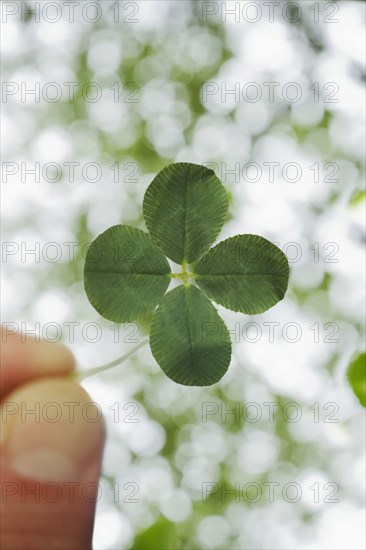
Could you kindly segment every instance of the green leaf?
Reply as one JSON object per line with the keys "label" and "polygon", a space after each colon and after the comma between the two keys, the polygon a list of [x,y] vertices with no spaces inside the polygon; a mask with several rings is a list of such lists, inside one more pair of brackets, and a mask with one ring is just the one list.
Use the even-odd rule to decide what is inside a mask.
{"label": "green leaf", "polygon": [[347,373],[348,379],[351,386],[355,394],[363,406],[366,407],[366,353],[362,352],[356,359],[350,363]]}
{"label": "green leaf", "polygon": [[152,241],[149,235],[140,230],[127,226],[117,225],[110,228],[96,238],[91,245],[87,253],[84,274],[84,285],[89,300],[96,310],[105,318],[118,323],[135,321],[153,311],[168,288],[170,281],[170,267],[168,261],[159,249]]}
{"label": "green leaf", "polygon": [[190,263],[202,256],[215,240],[221,229],[226,217],[228,206],[227,194],[223,186],[213,171],[203,166],[189,163],[176,163],[168,166],[158,173],[146,191],[144,198],[143,211],[146,225],[152,237],[164,253],[176,263]]}
{"label": "green leaf", "polygon": [[171,550],[179,547],[177,544],[179,539],[176,525],[162,517],[161,517],[153,524],[144,531],[137,534],[132,547],[132,550]]}
{"label": "green leaf", "polygon": [[150,339],[151,350],[156,360],[167,376],[177,383],[190,386],[207,386],[218,382],[227,371],[231,357],[231,347],[230,336],[226,326],[213,305],[197,287],[181,285],[170,292],[164,297],[154,315],[151,328]]}
{"label": "green leaf", "polygon": [[284,253],[269,241],[256,235],[238,235],[221,242],[209,251],[198,263],[195,269],[196,277],[195,281],[206,293],[211,299],[229,309],[249,314],[255,314],[263,312],[273,306],[284,297],[288,285],[289,271],[288,261]]}

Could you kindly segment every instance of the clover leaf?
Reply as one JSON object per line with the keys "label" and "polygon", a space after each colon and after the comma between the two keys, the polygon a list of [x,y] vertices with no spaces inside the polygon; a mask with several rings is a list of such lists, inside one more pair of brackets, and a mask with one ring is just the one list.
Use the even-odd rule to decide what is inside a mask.
{"label": "clover leaf", "polygon": [[287,288],[289,273],[288,260],[282,251],[267,240],[259,236],[253,235],[238,235],[221,242],[207,253],[199,262],[195,269],[197,283],[212,300],[233,311],[254,314],[262,313],[274,305],[283,298]]}
{"label": "clover leaf", "polygon": [[176,163],[168,166],[159,172],[146,191],[143,203],[143,212],[146,225],[151,236],[156,243],[167,256],[176,263],[191,263],[207,251],[218,235],[224,223],[228,208],[228,199],[224,187],[213,171],[203,166],[187,163]]}
{"label": "clover leaf", "polygon": [[170,266],[165,256],[144,231],[127,226],[117,225],[108,229],[97,238],[91,245],[87,253],[85,265],[84,278],[85,289],[90,302],[97,311],[104,317],[117,323],[130,322],[140,319],[153,311],[168,288],[170,281]]}
{"label": "clover leaf", "polygon": [[[207,386],[218,382],[227,371],[231,357],[231,344],[228,329],[211,301],[237,312],[252,314],[261,313],[283,299],[288,286],[289,266],[285,253],[267,240],[257,235],[238,235],[223,241],[210,249],[221,229],[226,217],[228,206],[227,192],[213,171],[203,166],[187,163],[175,163],[164,168],[154,179],[146,191],[143,204],[144,217],[149,233],[124,225],[113,226],[97,237],[87,252],[84,274],[85,289],[90,302],[102,316],[115,322],[132,322],[153,314],[150,335],[150,346],[154,357],[167,376],[177,383],[190,386]],[[179,274],[171,273],[170,265],[164,255],[183,266]],[[174,278],[184,283],[166,294],[170,282]]]}
{"label": "clover leaf", "polygon": [[192,285],[181,285],[166,294],[163,298],[154,315],[151,328],[150,339],[151,350],[157,362],[166,374],[174,381],[185,385],[206,386],[219,381],[228,369],[231,357],[231,344],[228,329],[209,299],[196,287]]}

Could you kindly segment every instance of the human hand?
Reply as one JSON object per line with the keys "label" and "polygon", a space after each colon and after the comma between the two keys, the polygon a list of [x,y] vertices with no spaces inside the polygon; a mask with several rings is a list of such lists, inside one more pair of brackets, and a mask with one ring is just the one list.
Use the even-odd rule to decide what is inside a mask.
{"label": "human hand", "polygon": [[23,343],[19,334],[8,335],[3,332],[1,355],[0,381],[1,417],[0,447],[1,451],[1,518],[0,537],[2,550],[86,550],[91,548],[97,486],[99,479],[105,433],[103,420],[98,417],[88,395],[83,388],[67,378],[74,368],[74,360],[67,348],[59,344],[42,341],[38,343],[27,336]]}

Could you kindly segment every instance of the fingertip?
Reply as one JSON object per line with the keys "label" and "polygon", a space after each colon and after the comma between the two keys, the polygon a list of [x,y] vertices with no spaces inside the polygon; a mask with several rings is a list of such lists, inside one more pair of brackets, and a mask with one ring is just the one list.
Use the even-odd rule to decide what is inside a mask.
{"label": "fingertip", "polygon": [[29,381],[46,376],[66,376],[72,372],[75,368],[75,360],[71,352],[66,346],[59,342],[51,342],[44,340],[38,339],[33,336],[17,333],[6,333],[3,328],[1,331],[1,353],[0,394],[2,397],[20,385]]}
{"label": "fingertip", "polygon": [[79,481],[85,476],[98,477],[105,438],[105,426],[101,409],[81,386],[65,378],[45,378],[22,386],[7,396],[1,407],[2,431],[1,442],[3,459],[15,469],[18,474],[38,481]]}
{"label": "fingertip", "polygon": [[25,384],[9,394],[1,404],[2,434],[2,481],[5,491],[0,503],[3,521],[0,526],[0,539],[4,548],[36,548],[40,550],[57,550],[61,548],[80,550],[91,549],[94,514],[99,492],[99,480],[105,436],[105,427],[100,408],[80,385],[65,378],[51,377],[38,380]]}

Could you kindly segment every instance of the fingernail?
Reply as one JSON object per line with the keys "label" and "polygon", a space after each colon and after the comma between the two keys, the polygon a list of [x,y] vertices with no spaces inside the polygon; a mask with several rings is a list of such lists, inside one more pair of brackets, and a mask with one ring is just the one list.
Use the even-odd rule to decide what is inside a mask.
{"label": "fingernail", "polygon": [[100,409],[91,403],[90,398],[81,387],[68,381],[60,379],[46,379],[21,388],[16,393],[17,414],[11,416],[2,427],[5,432],[3,439],[3,457],[6,462],[19,476],[39,481],[70,482],[81,481],[100,462],[104,436],[104,428]]}

